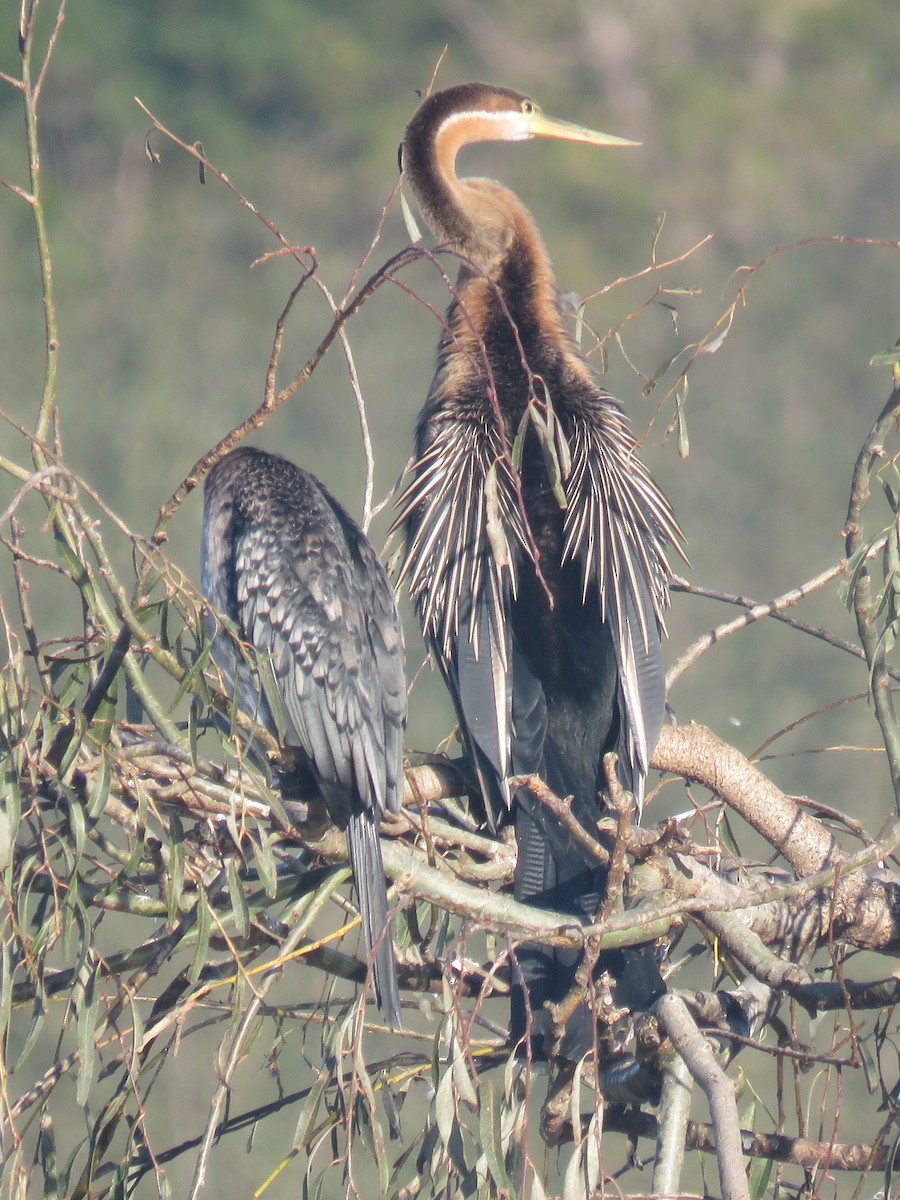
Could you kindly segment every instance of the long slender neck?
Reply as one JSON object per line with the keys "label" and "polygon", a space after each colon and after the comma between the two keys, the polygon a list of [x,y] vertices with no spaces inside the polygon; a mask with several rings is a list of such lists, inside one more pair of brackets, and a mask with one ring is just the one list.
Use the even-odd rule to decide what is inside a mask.
{"label": "long slender neck", "polygon": [[484,226],[481,213],[472,211],[467,185],[458,179],[455,173],[455,158],[462,144],[458,130],[443,122],[437,131],[422,122],[417,127],[409,126],[403,148],[403,163],[404,171],[425,218],[436,238],[480,262],[487,256],[495,257],[498,251],[496,221]]}
{"label": "long slender neck", "polygon": [[463,146],[488,139],[474,135],[472,120],[443,113],[420,111],[407,128],[403,146],[403,167],[420,207],[435,236],[472,260],[479,270],[491,276],[497,275],[514,242],[523,219],[539,237],[528,212],[512,192],[491,181],[458,179],[455,168],[457,154]]}
{"label": "long slender neck", "polygon": [[407,127],[403,145],[403,169],[425,217],[435,236],[472,262],[473,266],[460,265],[459,294],[470,316],[482,311],[483,303],[496,308],[495,290],[498,286],[505,292],[506,308],[514,319],[542,332],[567,358],[572,351],[560,311],[552,264],[539,231],[529,211],[514,193],[494,180],[478,178],[459,179],[456,174],[456,157],[463,146],[479,141],[500,140],[490,119],[481,123],[468,112],[457,116],[442,107],[438,95],[433,105],[426,102]]}

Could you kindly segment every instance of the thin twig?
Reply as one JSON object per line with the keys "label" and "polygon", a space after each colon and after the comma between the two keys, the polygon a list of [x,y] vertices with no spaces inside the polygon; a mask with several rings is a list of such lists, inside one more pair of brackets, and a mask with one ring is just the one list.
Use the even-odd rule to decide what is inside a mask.
{"label": "thin twig", "polygon": [[[870,673],[870,684],[876,717],[880,726],[887,756],[897,809],[900,811],[900,735],[885,655],[885,647],[874,620],[872,580],[868,566],[863,563],[856,575],[853,596],[857,627]],[[847,514],[844,529],[847,558],[851,560],[863,545],[863,511],[870,497],[869,475],[874,465],[882,458],[884,441],[889,433],[896,429],[900,413],[900,389],[895,387],[862,447],[854,468]]]}
{"label": "thin twig", "polygon": [[[671,690],[675,683],[708,649],[764,617],[779,617],[783,609],[790,607],[842,574],[846,568],[846,562],[842,560],[821,572],[806,582],[765,603],[758,603],[720,593],[711,593],[677,578],[673,581],[675,589],[700,595],[704,595],[748,608],[749,612],[715,627],[695,640],[680,656],[667,673],[666,680],[667,691]],[[804,627],[806,631],[833,644],[839,643],[823,630],[814,630],[810,627]],[[844,642],[838,647],[861,657],[863,652]]]}

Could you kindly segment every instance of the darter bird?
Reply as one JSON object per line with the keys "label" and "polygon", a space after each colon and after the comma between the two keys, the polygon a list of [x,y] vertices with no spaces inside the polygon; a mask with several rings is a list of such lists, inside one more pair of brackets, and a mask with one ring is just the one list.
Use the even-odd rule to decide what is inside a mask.
{"label": "darter bird", "polygon": [[[427,97],[406,129],[401,148],[401,168],[436,238],[460,261],[438,353],[436,373],[417,424],[414,461],[395,524],[405,535],[401,580],[407,583],[427,640],[448,685],[492,828],[514,820],[518,849],[514,894],[523,901],[593,920],[605,891],[606,873],[549,812],[522,789],[511,795],[505,780],[512,775],[538,773],[558,796],[572,796],[576,818],[592,833],[604,808],[602,756],[616,750],[622,784],[642,803],[645,778],[664,715],[664,679],[660,643],[670,575],[667,551],[683,539],[672,509],[637,454],[636,442],[620,404],[603,389],[572,337],[544,243],[531,215],[514,193],[491,179],[457,177],[456,153],[468,144],[547,137],[601,146],[635,144],[551,118],[532,99],[505,88],[470,82]],[[525,988],[514,988],[510,1038],[517,1042],[529,1033],[538,1053],[551,1026],[544,1003],[562,999],[571,989],[579,955],[531,945],[518,951]],[[618,977],[618,999],[629,1007],[645,1007],[665,989],[649,948],[602,954],[600,965]],[[560,1054],[575,1059],[593,1045],[593,1021],[583,1005],[568,1026]]]}
{"label": "darter bird", "polygon": [[373,548],[359,527],[315,477],[279,456],[247,447],[233,450],[212,469],[205,483],[200,586],[213,608],[233,622],[239,636],[270,661],[276,697],[266,697],[232,634],[210,617],[214,633],[212,654],[240,709],[277,736],[273,707],[281,713],[286,745],[299,765],[309,771],[334,823],[346,831],[367,951],[373,958],[377,998],[388,1024],[399,1029],[402,1023],[378,825],[382,813],[399,810],[403,781],[403,737],[406,719],[406,690],[402,631],[389,579]]}

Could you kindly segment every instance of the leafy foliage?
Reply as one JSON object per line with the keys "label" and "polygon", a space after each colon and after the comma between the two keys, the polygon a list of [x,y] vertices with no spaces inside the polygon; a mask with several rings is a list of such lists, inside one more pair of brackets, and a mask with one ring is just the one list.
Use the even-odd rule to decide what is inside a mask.
{"label": "leafy foliage", "polygon": [[[38,269],[14,274],[31,350],[40,293],[47,350],[34,423],[6,422],[16,447],[0,463],[14,487],[1,518],[5,578],[0,616],[8,660],[0,673],[0,1038],[0,1196],[197,1195],[206,1183],[235,1184],[243,1134],[256,1194],[420,1196],[592,1196],[637,1164],[618,1133],[716,1153],[724,1194],[762,1194],[798,1187],[814,1195],[825,1171],[883,1172],[889,1193],[896,1112],[897,980],[866,981],[871,963],[898,952],[897,801],[871,803],[883,827],[875,841],[847,804],[795,801],[725,743],[685,725],[663,731],[656,764],[670,773],[654,800],[683,779],[688,811],[645,830],[628,830],[627,811],[601,832],[622,905],[586,936],[548,913],[518,908],[501,890],[512,874],[512,847],[487,836],[466,813],[466,781],[443,756],[410,757],[407,808],[385,831],[385,863],[394,888],[409,1028],[401,1037],[370,1021],[362,999],[370,970],[342,941],[357,927],[342,839],[272,787],[279,748],[228,705],[211,666],[195,586],[166,549],[183,502],[217,456],[324,372],[366,312],[385,303],[388,282],[417,297],[412,270],[453,268],[427,251],[406,251],[354,278],[344,304],[334,306],[312,253],[278,243],[291,272],[261,406],[199,461],[163,506],[151,535],[137,534],[71,465],[70,440],[97,419],[59,369],[52,249],[54,187],[78,189],[76,178],[38,172],[41,90],[54,75],[83,100],[70,119],[87,132],[111,119],[106,91],[75,88],[95,62],[78,38],[51,63],[58,27],[38,3],[24,9],[22,69],[4,80],[26,107],[25,182],[5,180],[17,217],[31,213]],[[860,452],[850,485],[845,554],[832,569],[761,608],[733,597],[745,614],[688,647],[673,668],[673,681],[731,635],[774,615],[834,654],[863,659],[891,780],[900,780],[900,734],[892,699],[897,608],[897,457],[891,444],[900,398],[895,387]],[[76,8],[110,58],[134,38],[147,48],[148,80],[203,79],[211,120],[226,99],[243,119],[269,129],[296,79],[324,116],[330,68],[342,61],[360,98],[371,96],[363,63],[367,5],[329,18],[328,57],[286,35],[303,11],[281,3],[268,16],[284,32],[265,80],[246,66],[261,34],[256,5],[206,13],[220,37],[203,70],[185,68],[181,10],[162,22],[131,6],[114,18],[86,1]],[[672,994],[657,1012],[632,1019],[603,980],[592,995],[601,1033],[597,1056],[555,1071],[550,1085],[505,1043],[505,1001],[520,940],[572,940],[587,952],[650,937],[669,941]],[[688,444],[684,403],[694,370],[735,336],[750,282],[769,270],[768,260],[743,277],[725,311],[647,374],[646,389]],[[680,274],[695,252],[657,259],[658,230],[649,264],[626,283],[649,292],[594,348],[616,347],[635,313],[686,302]],[[843,573],[860,646],[784,611]],[[667,1098],[655,1117],[634,1088],[673,1079],[677,1059],[710,1099],[711,1126],[679,1120]],[[326,332],[305,365],[292,374],[281,364],[293,303],[305,288],[322,296]],[[771,35],[785,62],[800,52],[811,16],[799,5]],[[56,275],[61,293],[83,288],[76,255]],[[863,1078],[861,1123],[843,1093],[851,1075]],[[739,1121],[732,1080],[743,1090],[737,1155],[725,1148]],[[159,417],[167,446],[181,438],[168,413]],[[156,121],[151,145],[176,153]],[[583,339],[590,337],[591,308],[579,308]],[[151,460],[151,432],[132,451]],[[705,36],[720,43],[727,32],[713,21]],[[760,843],[778,864],[752,861]],[[565,802],[544,796],[562,821]],[[215,732],[214,709],[231,730]]]}

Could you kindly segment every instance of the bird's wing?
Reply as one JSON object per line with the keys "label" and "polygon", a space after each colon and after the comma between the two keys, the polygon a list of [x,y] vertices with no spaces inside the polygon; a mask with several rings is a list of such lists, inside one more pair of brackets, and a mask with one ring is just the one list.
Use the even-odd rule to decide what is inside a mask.
{"label": "bird's wing", "polygon": [[599,390],[576,411],[570,432],[571,468],[566,484],[565,544],[563,558],[580,562],[585,604],[594,595],[612,632],[620,679],[620,769],[624,784],[633,791],[639,806],[642,801],[643,783],[664,716],[665,694],[660,638],[668,596],[668,544],[680,544],[681,533],[668,502],[636,454],[636,443],[618,403]]}
{"label": "bird's wing", "polygon": [[[355,803],[382,812],[387,806],[387,742],[396,752],[396,722],[402,725],[401,698],[393,672],[402,672],[402,659],[388,669],[380,659],[388,650],[373,651],[367,602],[373,586],[365,569],[348,552],[341,524],[327,498],[319,492],[300,518],[257,523],[236,529],[234,552],[239,617],[250,641],[270,658],[286,727],[286,741],[304,752],[320,782],[333,819],[346,824]],[[383,674],[390,676],[393,690],[386,700]],[[401,645],[398,625],[390,644]]]}
{"label": "bird's wing", "polygon": [[[204,626],[207,636],[213,638],[212,658],[220,670],[226,692],[234,698],[238,708],[272,733],[277,733],[277,724],[257,672],[251,668],[250,657],[241,650],[236,639],[245,635],[237,602],[235,567],[233,553],[233,518],[231,504],[208,503],[204,506],[203,529],[201,543],[201,589],[213,608],[204,611]],[[233,624],[234,630],[222,628],[222,616]]]}
{"label": "bird's wing", "polygon": [[386,571],[367,538],[342,510],[337,509],[337,515],[342,521],[349,551],[354,564],[354,577],[358,586],[358,596],[365,623],[365,635],[377,678],[384,742],[385,783],[384,790],[384,807],[391,812],[399,812],[403,785],[403,745],[407,714],[407,700],[403,632],[391,583]]}
{"label": "bird's wing", "polygon": [[[509,612],[516,585],[516,559],[527,547],[508,463],[489,426],[473,420],[450,423],[440,431],[414,467],[412,482],[401,498],[395,528],[405,527],[406,551],[400,582],[407,582],[425,634],[451,692],[492,823],[497,824],[511,803],[505,781],[512,769],[519,722],[524,732],[530,726],[526,716],[536,699],[529,688],[525,663],[514,661]],[[533,731],[546,727],[546,714],[529,717]]]}
{"label": "bird's wing", "polygon": [[[406,712],[402,634],[387,576],[361,531],[315,479],[279,457],[245,447],[224,458],[207,480],[201,558],[204,591],[270,665],[269,688],[288,744],[312,771],[332,819],[346,831],[367,949],[372,957],[377,998],[390,1025],[401,1027],[401,1011],[378,826],[379,813],[398,806],[402,769],[402,735]],[[225,674],[237,683],[238,701],[248,712],[263,706],[274,731],[272,706],[252,694],[252,675],[242,678],[237,649],[225,631],[214,642],[213,651]]]}

